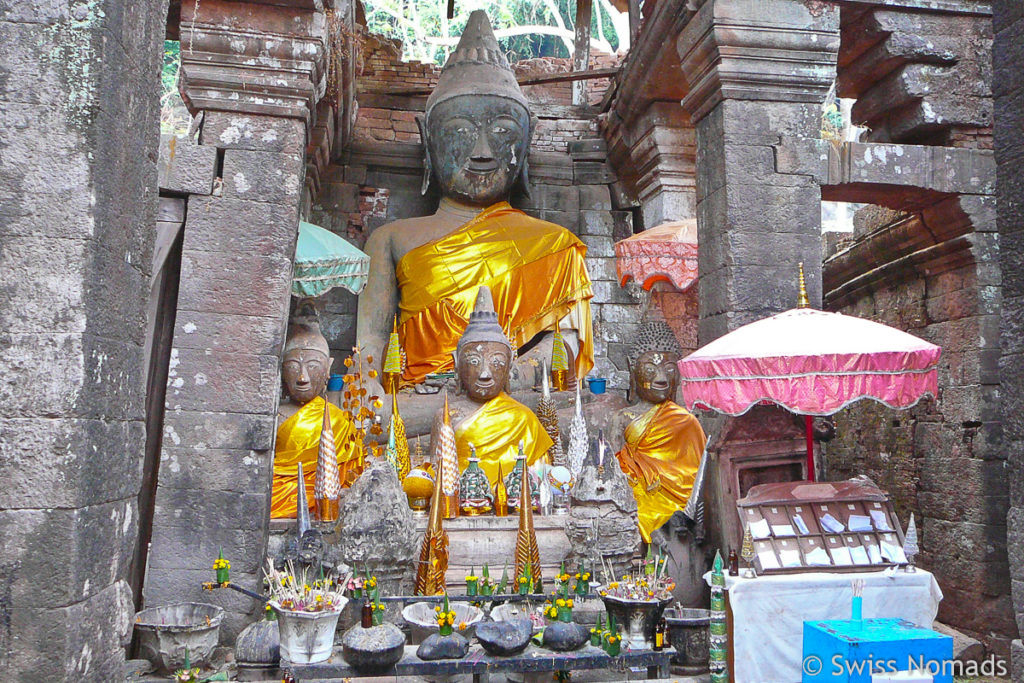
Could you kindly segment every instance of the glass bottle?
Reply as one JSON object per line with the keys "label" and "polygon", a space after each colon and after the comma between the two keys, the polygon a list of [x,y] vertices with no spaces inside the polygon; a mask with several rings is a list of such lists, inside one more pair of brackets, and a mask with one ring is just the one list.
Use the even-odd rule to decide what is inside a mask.
{"label": "glass bottle", "polygon": [[739,576],[739,562],[737,553],[735,549],[731,549],[728,558],[728,574],[731,576]]}

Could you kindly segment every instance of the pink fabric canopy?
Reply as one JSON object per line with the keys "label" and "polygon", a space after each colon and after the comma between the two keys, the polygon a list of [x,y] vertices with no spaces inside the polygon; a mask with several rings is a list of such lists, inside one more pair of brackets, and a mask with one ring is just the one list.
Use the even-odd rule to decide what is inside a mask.
{"label": "pink fabric canopy", "polygon": [[624,286],[630,277],[640,282],[645,290],[649,290],[657,281],[670,281],[680,292],[688,288],[697,280],[697,260],[696,221],[692,219],[667,223],[615,243],[616,264],[620,285]]}
{"label": "pink fabric canopy", "polygon": [[826,416],[859,399],[870,398],[894,408],[908,408],[925,396],[937,394],[937,364],[942,348],[894,328],[865,319],[806,308],[791,310],[738,328],[679,361],[683,399],[688,408],[708,408],[731,415],[741,415],[760,402],[775,403],[797,414]]}

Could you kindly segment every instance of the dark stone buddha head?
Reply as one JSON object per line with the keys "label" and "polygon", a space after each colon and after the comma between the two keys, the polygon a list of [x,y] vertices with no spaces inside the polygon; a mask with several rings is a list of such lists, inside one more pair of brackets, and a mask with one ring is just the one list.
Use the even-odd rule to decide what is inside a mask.
{"label": "dark stone buddha head", "polygon": [[632,380],[637,394],[642,400],[657,404],[674,398],[679,384],[679,374],[677,363],[680,359],[679,353],[661,351],[648,351],[641,354],[634,363],[632,370]]}
{"label": "dark stone buddha head", "polygon": [[498,45],[486,14],[479,10],[472,13],[456,49],[452,52],[426,105],[425,117],[418,119],[426,151],[426,170],[423,187],[425,193],[432,173],[438,182],[443,195],[460,202],[483,207],[508,198],[517,179],[523,178],[524,189],[528,184],[527,153],[533,126],[527,103],[508,62]]}
{"label": "dark stone buddha head", "polygon": [[329,348],[326,340],[315,325],[294,325],[291,329],[285,348],[282,365],[282,380],[287,394],[297,405],[303,405],[324,392],[330,372],[332,362],[329,353]]}
{"label": "dark stone buddha head", "polygon": [[483,403],[495,397],[505,388],[509,375],[512,359],[511,345],[499,324],[493,305],[492,296],[489,287],[481,286],[478,291],[475,307],[468,324],[457,345],[454,361],[460,385],[464,393],[473,401]]}

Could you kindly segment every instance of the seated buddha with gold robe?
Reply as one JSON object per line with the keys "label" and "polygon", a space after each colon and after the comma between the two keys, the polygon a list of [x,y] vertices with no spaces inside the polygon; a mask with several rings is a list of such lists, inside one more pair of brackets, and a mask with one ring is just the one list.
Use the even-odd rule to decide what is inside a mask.
{"label": "seated buddha with gold robe", "polygon": [[317,462],[325,410],[330,410],[329,420],[340,470],[344,473],[349,462],[358,459],[357,443],[349,437],[353,435],[353,426],[346,413],[324,399],[324,393],[331,366],[328,343],[315,324],[298,324],[291,327],[285,347],[282,365],[282,380],[289,400],[280,403],[273,472],[271,518],[292,518],[296,516],[296,501],[298,464],[302,462],[307,501],[312,509],[314,501],[314,490]]}
{"label": "seated buddha with gold robe", "polygon": [[704,433],[697,419],[687,410],[673,401],[679,382],[677,362],[680,358],[679,352],[637,349],[643,351],[633,360],[631,370],[632,387],[640,401],[624,409],[613,420],[613,436],[624,444],[616,456],[631,485],[637,502],[640,531],[645,541],[650,542],[652,532],[662,526],[678,510],[683,510],[689,499],[706,441]]}
{"label": "seated buddha with gold robe", "polygon": [[[582,378],[594,363],[589,300],[593,294],[585,263],[586,247],[572,233],[558,225],[528,216],[506,202],[517,180],[528,186],[527,153],[534,123],[525,98],[483,12],[474,11],[455,51],[451,54],[426,105],[425,115],[419,122],[425,145],[424,193],[434,178],[443,196],[435,215],[394,221],[373,231],[364,248],[371,257],[369,280],[358,304],[357,345],[376,356],[386,345],[394,314],[398,314],[400,340],[407,357],[403,383],[419,383],[430,373],[451,370],[453,351],[468,321],[479,286],[489,286],[500,325],[517,351],[534,342],[531,352],[539,357],[551,343],[542,334],[559,326],[569,347],[571,372]],[[517,365],[526,373],[524,350]]]}
{"label": "seated buddha with gold robe", "polygon": [[[534,413],[528,408],[507,395],[504,390],[512,357],[511,345],[498,322],[489,288],[482,286],[478,292],[474,309],[458,342],[454,358],[460,390],[449,404],[450,420],[455,433],[460,472],[466,469],[473,450],[492,488],[498,480],[499,465],[503,475],[508,475],[514,467],[518,453],[518,444],[522,441],[528,465],[532,464],[545,455],[553,443]],[[432,441],[436,438],[443,416],[443,408],[435,417]]]}

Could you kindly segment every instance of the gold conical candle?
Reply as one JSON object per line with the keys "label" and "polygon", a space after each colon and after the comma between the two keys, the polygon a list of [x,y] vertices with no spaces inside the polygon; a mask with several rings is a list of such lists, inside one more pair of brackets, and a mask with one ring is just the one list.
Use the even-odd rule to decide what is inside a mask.
{"label": "gold conical candle", "polygon": [[[515,574],[517,578],[525,575],[526,568],[530,566],[530,573],[534,586],[540,585],[542,580],[538,545],[533,520],[531,481],[530,474],[523,451],[523,443],[519,442],[519,458],[523,463],[523,473],[520,491],[519,524],[515,549]],[[529,592],[534,592],[533,587]]]}
{"label": "gold conical candle", "polygon": [[397,315],[393,320],[393,328],[386,348],[382,376],[382,385],[386,393],[391,394],[396,394],[399,388],[400,380],[402,369],[400,344],[397,328]]}
{"label": "gold conical candle", "polygon": [[494,504],[495,516],[503,517],[508,515],[508,499],[507,490],[504,484],[504,480],[502,466],[499,460],[498,467],[498,476],[497,481],[494,487]]}
{"label": "gold conical candle", "polygon": [[398,466],[398,475],[401,482],[409,473],[411,469],[410,451],[405,428],[404,423],[398,411],[397,393],[392,395],[393,403],[391,422],[392,430],[394,434],[395,444],[395,450]]}
{"label": "gold conical candle", "polygon": [[443,494],[439,479],[437,477],[431,499],[428,527],[424,535],[417,571],[415,586],[415,593],[419,595],[435,595],[445,592],[445,576],[448,565],[448,537],[443,525]]}

